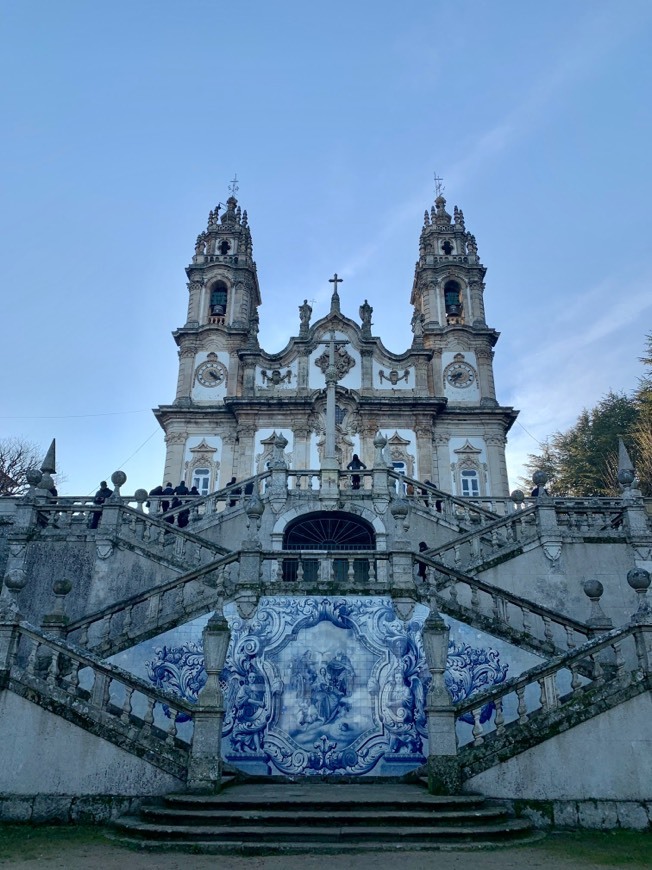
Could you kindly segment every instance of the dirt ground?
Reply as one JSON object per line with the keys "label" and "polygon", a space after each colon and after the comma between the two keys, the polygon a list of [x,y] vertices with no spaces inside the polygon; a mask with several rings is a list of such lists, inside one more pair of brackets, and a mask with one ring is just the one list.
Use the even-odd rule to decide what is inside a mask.
{"label": "dirt ground", "polygon": [[[170,870],[202,870],[215,867],[254,870],[323,870],[326,865],[331,870],[397,870],[397,864],[403,870],[504,870],[608,870],[623,867],[623,863],[604,863],[605,855],[600,856],[600,863],[572,854],[572,846],[565,855],[543,844],[486,851],[439,851],[412,853],[394,852],[325,856],[304,855],[243,858],[156,852],[136,852],[109,841],[97,840],[84,843],[68,842],[32,844],[25,856],[0,857],[0,866],[21,868],[19,870],[85,870],[145,870],[151,868]],[[643,868],[647,864],[638,862],[625,864],[630,868]],[[652,850],[650,862],[647,866],[652,866]]]}

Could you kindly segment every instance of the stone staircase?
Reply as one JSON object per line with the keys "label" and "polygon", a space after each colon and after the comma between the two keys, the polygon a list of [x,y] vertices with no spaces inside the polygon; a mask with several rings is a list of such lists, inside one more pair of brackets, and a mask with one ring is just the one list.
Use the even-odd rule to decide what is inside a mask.
{"label": "stone staircase", "polygon": [[482,795],[433,796],[420,784],[376,782],[372,784],[274,783],[267,781],[228,785],[219,795],[169,794],[160,803],[143,805],[139,816],[123,817],[115,823],[114,836],[146,848],[248,856],[278,854],[320,854],[374,851],[395,852],[507,845],[536,837],[528,820],[514,818],[503,805],[488,802]]}

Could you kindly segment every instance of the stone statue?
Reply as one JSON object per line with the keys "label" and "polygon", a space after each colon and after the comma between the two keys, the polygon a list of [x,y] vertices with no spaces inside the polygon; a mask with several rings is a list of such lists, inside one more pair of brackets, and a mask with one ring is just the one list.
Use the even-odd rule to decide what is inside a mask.
{"label": "stone statue", "polygon": [[373,307],[369,305],[367,300],[365,299],[363,304],[359,307],[359,314],[362,324],[362,331],[366,334],[370,334],[371,326],[371,318],[373,311]]}
{"label": "stone statue", "polygon": [[471,233],[467,237],[467,251],[469,255],[477,256],[478,251],[475,237]]}
{"label": "stone statue", "polygon": [[206,241],[204,234],[199,234],[197,238],[195,246],[195,255],[202,255],[205,253]]}
{"label": "stone statue", "polygon": [[307,299],[304,299],[304,303],[299,306],[300,322],[300,330],[303,334],[308,330],[311,316],[312,312],[312,307],[308,303]]}

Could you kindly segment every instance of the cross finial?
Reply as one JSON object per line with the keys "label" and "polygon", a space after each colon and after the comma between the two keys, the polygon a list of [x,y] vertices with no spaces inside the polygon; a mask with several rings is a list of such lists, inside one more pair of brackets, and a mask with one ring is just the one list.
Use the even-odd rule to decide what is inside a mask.
{"label": "cross finial", "polygon": [[234,197],[239,189],[237,175],[235,172],[234,177],[231,181],[228,188],[232,196]]}
{"label": "cross finial", "polygon": [[437,175],[436,170],[434,174],[435,190],[436,196],[440,196],[443,192],[445,188],[444,189],[443,182],[443,178]]}
{"label": "cross finial", "polygon": [[334,285],[334,292],[337,293],[337,284],[343,282],[343,279],[339,278],[337,274],[338,273],[334,273],[334,277],[330,279],[329,278],[329,283],[333,283]]}

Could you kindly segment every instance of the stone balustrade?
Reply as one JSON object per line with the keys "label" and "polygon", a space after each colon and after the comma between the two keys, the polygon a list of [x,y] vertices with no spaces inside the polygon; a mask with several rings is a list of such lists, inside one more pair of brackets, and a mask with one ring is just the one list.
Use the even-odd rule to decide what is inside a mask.
{"label": "stone balustrade", "polygon": [[415,563],[426,566],[426,577],[423,586],[426,597],[432,590],[438,607],[446,614],[539,654],[547,655],[571,650],[584,642],[592,631],[588,625],[495,586],[485,583],[476,577],[463,574],[439,564],[434,563],[422,554],[414,555]]}
{"label": "stone balustrade", "polygon": [[509,515],[479,529],[460,536],[438,547],[425,551],[430,558],[459,571],[482,570],[488,567],[497,559],[512,554],[520,553],[523,545],[538,538],[539,534],[537,523],[536,507],[532,506]]}
{"label": "stone balustrade", "polygon": [[[192,738],[193,706],[173,694],[163,691],[71,644],[40,632],[28,623],[20,622],[13,627],[16,635],[15,651],[9,672],[8,688],[134,754],[147,757],[150,763],[169,773],[185,779]],[[184,735],[178,733],[178,720],[189,720],[183,727]]]}
{"label": "stone balustrade", "polygon": [[111,655],[210,611],[215,605],[217,590],[232,585],[236,580],[231,575],[232,566],[237,567],[239,553],[231,553],[172,580],[117,602],[103,609],[71,622],[66,626],[66,636],[78,645],[105,656]]}
{"label": "stone balustrade", "polygon": [[339,594],[357,594],[372,590],[380,594],[387,593],[390,587],[389,578],[391,573],[390,556],[387,552],[351,550],[334,551],[324,555],[323,551],[296,550],[268,551],[261,554],[261,577],[265,590],[272,594],[277,594],[276,586],[287,583],[289,588],[282,591],[300,594],[335,588]]}
{"label": "stone balustrade", "polygon": [[[629,626],[612,631],[586,643],[572,651],[531,669],[518,676],[455,705],[456,716],[472,722],[469,734],[460,738],[460,743],[471,742],[474,748],[481,746],[487,741],[493,741],[495,749],[516,741],[515,726],[539,725],[537,729],[541,736],[548,736],[552,718],[560,719],[572,711],[580,721],[597,712],[591,708],[591,700],[610,707],[606,699],[610,692],[632,689],[631,696],[649,687],[650,672],[649,649],[642,635],[650,630],[650,626]],[[532,743],[538,742],[534,733]]]}

